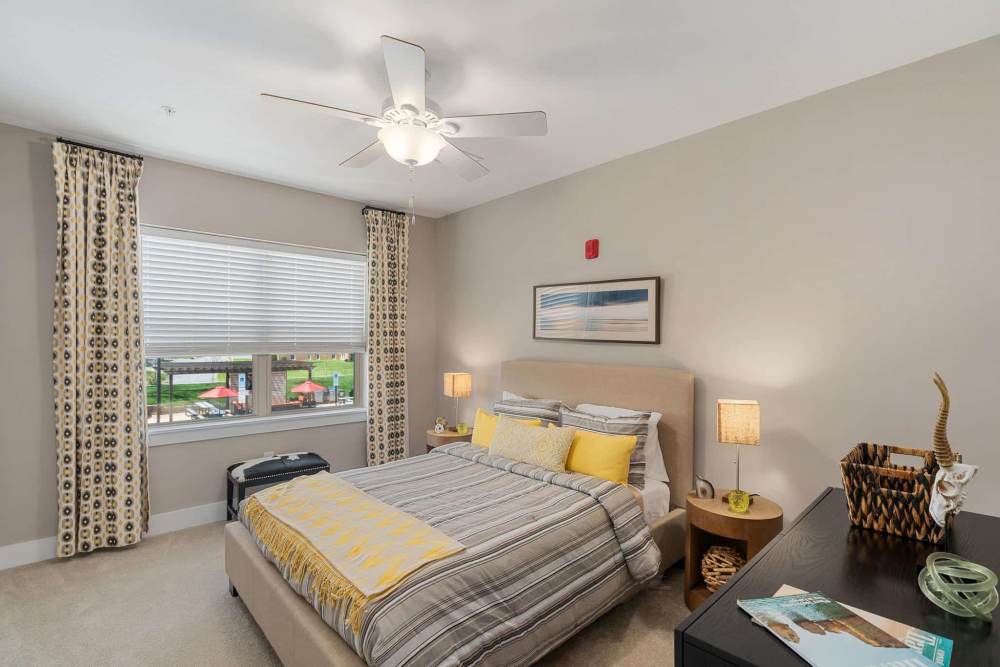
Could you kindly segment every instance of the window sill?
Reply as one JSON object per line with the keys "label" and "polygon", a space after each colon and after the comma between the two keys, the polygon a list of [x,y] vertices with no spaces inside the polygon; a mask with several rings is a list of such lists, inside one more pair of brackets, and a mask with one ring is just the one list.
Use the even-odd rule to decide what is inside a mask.
{"label": "window sill", "polygon": [[367,409],[360,407],[355,407],[305,415],[277,415],[265,417],[248,417],[210,423],[180,424],[169,426],[150,425],[148,432],[148,446],[155,446],[212,440],[245,435],[328,426],[349,423],[363,422],[367,420]]}

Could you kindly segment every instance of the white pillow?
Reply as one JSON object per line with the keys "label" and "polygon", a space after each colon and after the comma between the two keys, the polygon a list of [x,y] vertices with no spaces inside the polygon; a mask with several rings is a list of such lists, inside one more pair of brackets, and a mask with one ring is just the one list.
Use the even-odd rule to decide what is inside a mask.
{"label": "white pillow", "polygon": [[518,400],[530,400],[525,397],[519,395],[508,391],[503,391],[501,400],[505,401]]}
{"label": "white pillow", "polygon": [[[662,417],[662,413],[653,411],[650,418],[644,453],[646,458],[646,466],[645,475],[647,479],[657,480],[669,484],[669,480],[658,438],[658,424]],[[606,417],[622,417],[635,415],[641,411],[615,407],[590,404],[581,404],[576,406],[576,410]]]}

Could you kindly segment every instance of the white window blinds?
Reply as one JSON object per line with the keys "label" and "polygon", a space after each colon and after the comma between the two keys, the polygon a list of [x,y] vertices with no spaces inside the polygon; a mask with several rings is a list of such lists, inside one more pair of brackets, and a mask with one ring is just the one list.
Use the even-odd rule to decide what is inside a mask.
{"label": "white window blinds", "polygon": [[296,352],[363,352],[365,347],[366,258],[360,254],[142,226],[142,290],[146,356],[169,356],[291,353]]}

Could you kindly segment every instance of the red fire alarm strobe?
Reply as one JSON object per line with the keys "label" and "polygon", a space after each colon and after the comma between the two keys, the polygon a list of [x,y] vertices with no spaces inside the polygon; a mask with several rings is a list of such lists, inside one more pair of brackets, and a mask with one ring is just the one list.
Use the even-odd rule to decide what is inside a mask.
{"label": "red fire alarm strobe", "polygon": [[599,257],[599,240],[595,238],[585,241],[585,259],[593,259]]}

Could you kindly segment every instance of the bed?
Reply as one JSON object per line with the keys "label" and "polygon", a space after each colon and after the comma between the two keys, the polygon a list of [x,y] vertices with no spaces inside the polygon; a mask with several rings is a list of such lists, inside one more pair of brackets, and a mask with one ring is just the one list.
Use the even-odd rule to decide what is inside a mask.
{"label": "bed", "polygon": [[[437,664],[436,655],[453,664],[526,664],[544,654],[642,587],[633,578],[650,565],[648,541],[657,544],[659,571],[678,561],[683,553],[686,491],[692,486],[693,377],[688,373],[666,368],[599,365],[520,360],[501,364],[502,389],[526,395],[559,398],[570,404],[585,402],[660,411],[664,415],[658,430],[672,491],[669,495],[670,511],[647,525],[641,516],[635,521],[637,504],[621,502],[619,489],[590,487],[568,491],[571,486],[585,484],[577,474],[541,485],[528,468],[514,471],[535,505],[557,508],[551,512],[527,513],[535,524],[513,523],[514,530],[536,530],[541,539],[524,540],[500,559],[485,558],[486,546],[471,535],[461,516],[450,517],[469,543],[467,561],[493,574],[521,569],[540,579],[523,590],[544,591],[532,605],[530,621],[510,604],[498,604],[498,587],[490,583],[482,601],[468,595],[479,583],[461,580],[452,557],[427,566],[409,577],[406,586],[365,609],[367,631],[354,637],[335,609],[315,608],[283,578],[245,526],[237,521],[226,526],[226,570],[231,582],[285,665],[329,665],[361,667],[364,654],[371,664]],[[340,473],[354,484],[375,496],[394,485],[381,481],[377,474],[407,480],[453,474],[451,486],[471,473],[494,479],[492,469],[502,465],[470,445],[455,444],[384,470],[370,469]],[[579,559],[581,571],[607,571],[590,586],[573,588],[577,578],[564,571]],[[583,503],[570,533],[552,513],[567,512],[569,502]],[[440,507],[417,504],[406,508],[430,523],[442,519]],[[555,553],[565,560],[550,562],[551,574],[535,561]],[[464,605],[450,620],[429,612]],[[435,592],[441,600],[431,604],[420,588]],[[586,496],[590,493],[607,505],[602,509]],[[516,511],[494,508],[498,514],[516,515]],[[505,581],[506,586],[516,587],[517,581]],[[481,484],[484,495],[493,492]],[[606,528],[611,516],[612,532]]]}

